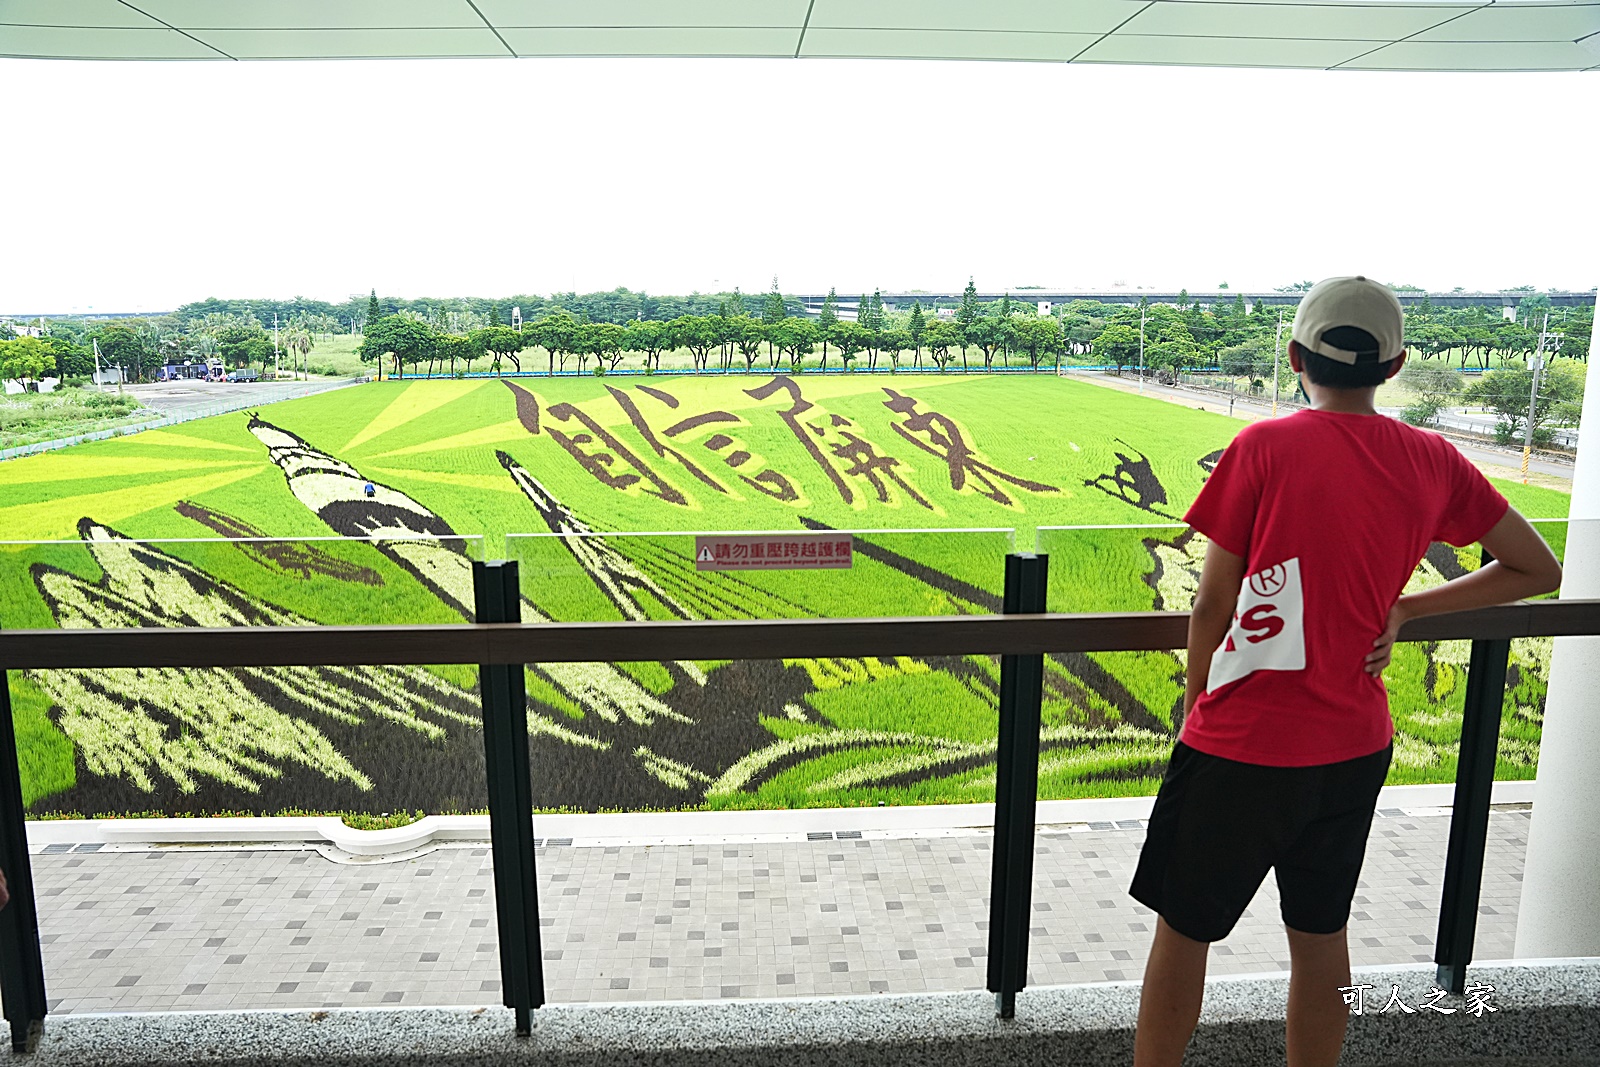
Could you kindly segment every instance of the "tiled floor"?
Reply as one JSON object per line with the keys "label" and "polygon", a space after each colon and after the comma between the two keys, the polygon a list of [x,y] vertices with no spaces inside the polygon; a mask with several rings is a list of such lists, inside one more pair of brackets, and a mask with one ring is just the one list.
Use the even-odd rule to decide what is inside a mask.
{"label": "tiled floor", "polygon": [[[339,863],[312,851],[174,848],[141,851],[55,845],[34,856],[49,997],[54,1012],[499,1003],[499,977],[490,857],[483,847],[448,847],[396,862]],[[681,999],[973,989],[984,986],[990,845],[987,835],[949,834],[738,844],[545,846],[538,851],[547,996],[554,1002]],[[1030,981],[1045,984],[1136,978],[1141,974],[1154,918],[1125,894],[1144,831],[1136,824],[1041,828],[1037,852]],[[1449,819],[1392,812],[1376,820],[1350,930],[1356,965],[1431,960]],[[1476,952],[1478,959],[1506,958],[1512,946],[1529,812],[1499,810],[1492,816]],[[1271,877],[1239,926],[1212,954],[1212,973],[1275,971],[1287,965]]]}

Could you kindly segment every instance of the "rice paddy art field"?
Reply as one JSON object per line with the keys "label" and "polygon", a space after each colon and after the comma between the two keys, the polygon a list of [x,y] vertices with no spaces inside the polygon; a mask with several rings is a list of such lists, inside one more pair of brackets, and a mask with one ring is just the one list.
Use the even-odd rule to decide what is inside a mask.
{"label": "rice paddy art field", "polygon": [[[525,620],[920,615],[998,612],[1005,552],[1035,546],[1051,555],[1051,610],[1187,609],[1205,545],[1177,523],[1241,422],[1064,379],[803,376],[381,382],[0,465],[0,622],[9,628],[471,622],[473,558],[518,559]],[[627,649],[596,647],[592,664],[530,665],[527,674],[535,804],[548,809],[783,807],[991,800],[999,666],[992,657],[737,661],[717,647],[692,662],[616,663]],[[11,675],[26,802],[35,813],[477,810],[486,804],[475,668],[44,671]],[[1047,658],[1041,796],[1098,796],[1153,792],[1182,709],[1182,653],[1063,655]],[[1403,645],[1387,675],[1399,736],[1393,781],[1451,781],[1465,679],[1466,644]],[[693,531],[770,531],[768,550],[785,551],[783,532],[855,531],[849,570],[701,571],[695,567]],[[1498,769],[1500,777],[1533,776],[1550,644],[1531,640],[1516,645]],[[1474,552],[1435,545],[1413,582],[1439,582],[1473,566]],[[1529,515],[1564,516],[1565,495],[1503,485]],[[1066,525],[1125,525],[1115,530],[1037,530]]]}

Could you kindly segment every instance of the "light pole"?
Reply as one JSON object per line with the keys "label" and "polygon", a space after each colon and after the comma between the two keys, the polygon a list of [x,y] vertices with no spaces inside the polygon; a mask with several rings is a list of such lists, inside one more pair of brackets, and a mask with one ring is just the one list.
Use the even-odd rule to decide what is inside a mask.
{"label": "light pole", "polygon": [[1139,347],[1139,368],[1138,372],[1139,382],[1139,392],[1142,396],[1144,389],[1144,355],[1145,339],[1146,307],[1142,301],[1140,307],[1141,313]]}
{"label": "light pole", "polygon": [[1278,415],[1279,391],[1279,367],[1281,336],[1283,317],[1283,308],[1280,309],[1275,336],[1274,365],[1274,382],[1272,416],[1275,419]]}
{"label": "light pole", "polygon": [[1532,378],[1529,406],[1525,425],[1524,444],[1521,467],[1522,484],[1527,484],[1534,424],[1535,409],[1543,363],[1543,354],[1546,340],[1549,314],[1545,312],[1543,319],[1535,353],[1531,360]]}

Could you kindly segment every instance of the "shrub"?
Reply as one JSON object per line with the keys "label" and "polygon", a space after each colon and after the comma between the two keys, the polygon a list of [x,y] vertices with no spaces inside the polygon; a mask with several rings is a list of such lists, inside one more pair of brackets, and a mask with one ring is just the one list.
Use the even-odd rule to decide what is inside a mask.
{"label": "shrub", "polygon": [[1431,398],[1421,398],[1404,408],[1400,416],[1403,421],[1415,426],[1426,426],[1433,423],[1443,406],[1438,400]]}

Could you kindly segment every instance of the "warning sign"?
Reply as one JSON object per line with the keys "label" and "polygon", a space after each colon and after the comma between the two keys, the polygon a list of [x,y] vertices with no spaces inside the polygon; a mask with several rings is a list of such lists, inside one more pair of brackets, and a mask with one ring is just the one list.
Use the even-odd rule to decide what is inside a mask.
{"label": "warning sign", "polygon": [[696,535],[695,540],[696,570],[820,569],[849,569],[852,564],[852,536],[840,533],[798,533],[769,535]]}

